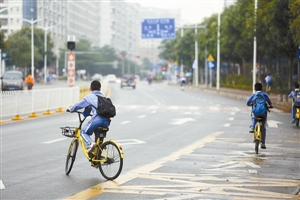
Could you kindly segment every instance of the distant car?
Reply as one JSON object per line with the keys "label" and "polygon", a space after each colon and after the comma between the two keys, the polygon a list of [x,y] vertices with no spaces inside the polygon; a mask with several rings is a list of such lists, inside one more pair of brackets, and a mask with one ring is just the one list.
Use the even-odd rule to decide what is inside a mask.
{"label": "distant car", "polygon": [[111,83],[115,83],[117,79],[116,75],[114,74],[108,74],[106,77],[107,82]]}
{"label": "distant car", "polygon": [[95,74],[90,78],[93,80],[97,80],[101,82],[103,78],[104,77],[100,74],[97,73]]}
{"label": "distant car", "polygon": [[1,87],[2,91],[19,90],[23,90],[24,88],[24,81],[25,79],[22,72],[18,71],[6,71],[1,78]]}
{"label": "distant car", "polygon": [[121,88],[126,87],[132,87],[134,90],[136,87],[136,79],[134,75],[125,75],[121,78],[121,82],[120,84]]}

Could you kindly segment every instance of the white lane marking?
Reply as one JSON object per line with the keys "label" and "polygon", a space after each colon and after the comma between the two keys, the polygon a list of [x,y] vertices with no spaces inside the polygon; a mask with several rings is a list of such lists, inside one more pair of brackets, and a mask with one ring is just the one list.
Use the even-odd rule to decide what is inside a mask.
{"label": "white lane marking", "polygon": [[253,174],[257,174],[257,170],[248,170],[249,173]]}
{"label": "white lane marking", "polygon": [[234,120],[234,117],[230,117],[229,120],[232,121]]}
{"label": "white lane marking", "polygon": [[134,144],[142,144],[147,142],[145,142],[140,140],[134,139],[128,139],[124,140],[116,140],[116,142],[122,146]]}
{"label": "white lane marking", "polygon": [[180,125],[189,121],[197,121],[195,119],[191,118],[183,118],[179,119],[173,119],[176,121],[171,123],[171,124],[178,125]]}
{"label": "white lane marking", "polygon": [[209,109],[212,111],[219,111],[219,107],[214,106],[210,106]]}
{"label": "white lane marking", "polygon": [[278,128],[277,124],[282,124],[282,122],[272,120],[268,120],[267,123],[268,123],[268,127],[277,128]]}
{"label": "white lane marking", "polygon": [[173,110],[179,109],[178,108],[178,106],[169,106],[168,109]]}
{"label": "white lane marking", "polygon": [[224,127],[229,127],[231,125],[227,123],[228,124],[224,124]]}
{"label": "white lane marking", "polygon": [[149,110],[153,110],[158,109],[158,106],[149,106],[148,108]]}
{"label": "white lane marking", "polygon": [[154,110],[152,111],[150,112],[152,113],[156,113],[158,111]]}
{"label": "white lane marking", "polygon": [[129,121],[124,121],[119,124],[126,124],[131,122]]}
{"label": "white lane marking", "polygon": [[235,115],[235,112],[231,112],[231,115]]}
{"label": "white lane marking", "polygon": [[73,120],[69,120],[66,122],[78,122],[79,121],[78,118]]}
{"label": "white lane marking", "polygon": [[142,116],[138,116],[138,118],[143,118],[147,116],[145,115],[140,115]]}
{"label": "white lane marking", "polygon": [[234,111],[239,112],[241,110],[237,107],[231,107],[231,110]]}
{"label": "white lane marking", "polygon": [[53,140],[45,142],[42,143],[46,144],[49,144],[62,141],[68,138],[61,138],[59,139]]}
{"label": "white lane marking", "polygon": [[0,189],[5,189],[5,187],[1,179],[0,181]]}
{"label": "white lane marking", "polygon": [[198,107],[196,106],[191,106],[190,105],[189,110],[198,110]]}
{"label": "white lane marking", "polygon": [[252,167],[253,168],[261,168],[261,167],[251,162],[245,162],[247,165]]}
{"label": "white lane marking", "polygon": [[130,109],[134,109],[138,108],[138,105],[132,105],[131,104]]}

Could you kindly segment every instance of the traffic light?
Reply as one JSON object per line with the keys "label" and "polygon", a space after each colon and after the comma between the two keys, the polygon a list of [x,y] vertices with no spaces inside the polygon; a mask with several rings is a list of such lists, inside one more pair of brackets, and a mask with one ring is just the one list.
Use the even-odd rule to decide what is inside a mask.
{"label": "traffic light", "polygon": [[162,66],[162,71],[166,71],[166,66]]}
{"label": "traffic light", "polygon": [[71,50],[71,52],[74,48],[75,50],[75,42],[67,42],[67,48]]}
{"label": "traffic light", "polygon": [[122,54],[121,53],[119,57],[122,59],[124,58],[124,55]]}
{"label": "traffic light", "polygon": [[71,50],[71,51],[75,49],[75,36],[68,36],[67,43],[67,49]]}
{"label": "traffic light", "polygon": [[136,55],[133,57],[138,59],[139,57],[139,55]]}

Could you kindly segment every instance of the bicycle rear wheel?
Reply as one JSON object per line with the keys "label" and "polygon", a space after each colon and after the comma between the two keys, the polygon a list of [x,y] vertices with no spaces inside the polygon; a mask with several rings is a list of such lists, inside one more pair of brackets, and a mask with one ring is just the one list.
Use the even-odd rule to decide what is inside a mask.
{"label": "bicycle rear wheel", "polygon": [[297,127],[299,127],[299,118],[296,118],[295,122]]}
{"label": "bicycle rear wheel", "polygon": [[123,157],[122,159],[120,150],[116,144],[112,142],[108,141],[102,144],[102,152],[100,149],[98,152],[98,156],[97,154],[98,159],[105,158],[106,158],[106,161],[104,162],[99,163],[99,169],[102,176],[108,180],[113,180],[117,178],[120,174],[122,170],[123,164]]}
{"label": "bicycle rear wheel", "polygon": [[71,171],[73,166],[74,160],[75,162],[76,155],[78,148],[79,143],[77,139],[74,139],[71,143],[68,151],[65,167],[65,174],[68,175]]}
{"label": "bicycle rear wheel", "polygon": [[258,154],[259,146],[260,141],[256,140],[255,141],[255,150],[256,154]]}

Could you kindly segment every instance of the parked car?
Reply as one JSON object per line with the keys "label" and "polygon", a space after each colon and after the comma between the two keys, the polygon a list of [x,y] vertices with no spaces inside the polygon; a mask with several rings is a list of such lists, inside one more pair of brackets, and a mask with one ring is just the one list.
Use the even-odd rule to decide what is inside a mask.
{"label": "parked car", "polygon": [[121,88],[126,87],[132,87],[134,90],[136,87],[136,79],[134,75],[125,75],[121,78],[121,82],[120,84]]}
{"label": "parked car", "polygon": [[108,74],[106,77],[107,82],[111,83],[115,83],[117,79],[116,75],[114,74]]}
{"label": "parked car", "polygon": [[6,71],[1,78],[1,87],[2,91],[17,90],[23,90],[24,88],[24,81],[25,79],[22,72],[20,71]]}

